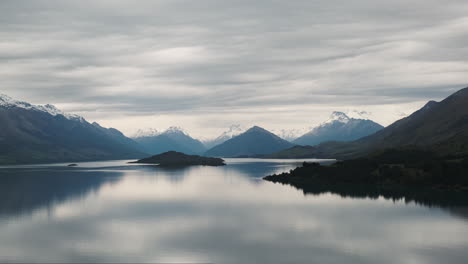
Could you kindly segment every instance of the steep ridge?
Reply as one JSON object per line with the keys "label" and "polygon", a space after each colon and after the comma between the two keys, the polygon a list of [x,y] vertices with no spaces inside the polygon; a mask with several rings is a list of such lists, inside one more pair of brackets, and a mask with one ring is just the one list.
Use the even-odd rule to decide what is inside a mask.
{"label": "steep ridge", "polygon": [[316,145],[328,141],[352,141],[372,134],[382,129],[382,126],[370,120],[350,118],[344,112],[333,112],[329,119],[327,121],[316,127],[307,133],[292,142],[299,145]]}
{"label": "steep ridge", "polygon": [[468,155],[468,88],[464,88],[448,97],[440,102],[430,101],[423,107],[409,116],[397,121],[391,125],[369,136],[350,142],[327,142],[313,147],[307,146],[301,147],[297,147],[272,154],[266,157],[278,158],[313,157],[347,159],[363,156],[371,152],[383,149],[392,148],[417,148],[435,152],[440,155],[452,155],[459,156]]}
{"label": "steep ridge", "polygon": [[145,155],[136,143],[122,134],[117,130],[104,128],[96,123],[90,124],[82,117],[65,113],[51,105],[40,106],[14,100],[7,96],[0,95],[0,164],[33,163],[114,159],[138,158]]}

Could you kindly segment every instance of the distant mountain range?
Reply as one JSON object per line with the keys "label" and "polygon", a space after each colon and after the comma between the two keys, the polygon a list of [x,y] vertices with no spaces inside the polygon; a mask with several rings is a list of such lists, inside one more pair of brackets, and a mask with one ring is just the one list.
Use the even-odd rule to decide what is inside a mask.
{"label": "distant mountain range", "polygon": [[[271,158],[330,158],[347,159],[362,156],[372,152],[387,148],[420,148],[446,155],[468,155],[468,87],[439,102],[430,101],[423,108],[385,128],[374,122],[366,119],[367,112],[355,112],[350,116],[341,112],[334,112],[328,121],[295,139],[301,130],[277,130],[273,133],[257,126],[245,130],[241,125],[234,125],[214,140],[202,142],[193,138],[180,128],[172,127],[163,132],[153,129],[139,130],[131,140],[115,129],[102,127],[97,123],[90,123],[80,116],[64,113],[52,105],[34,105],[24,102],[17,101],[5,95],[0,95],[0,164],[29,163],[115,159],[139,158],[149,154],[155,155],[169,151],[177,151],[189,154],[205,154],[211,156],[229,157],[262,155]],[[292,143],[283,138],[288,138]]]}
{"label": "distant mountain range", "polygon": [[148,137],[157,136],[161,134],[161,132],[156,129],[152,128],[143,128],[145,129],[140,129],[132,135],[129,137],[133,138],[137,138]]}
{"label": "distant mountain range", "polygon": [[214,139],[208,140],[204,140],[203,142],[206,148],[209,149],[213,147],[221,144],[232,138],[241,134],[245,132],[247,130],[242,126],[238,124],[237,124],[229,127],[229,129],[221,134],[221,135]]}
{"label": "distant mountain range", "polygon": [[391,148],[416,148],[434,152],[442,156],[446,155],[459,156],[468,155],[468,87],[453,94],[440,102],[431,101],[419,110],[407,117],[397,121],[391,125],[369,136],[350,142],[327,142],[314,147],[308,146],[302,147],[298,146],[266,156],[272,158],[333,158],[346,159],[360,157],[379,150]]}
{"label": "distant mountain range", "polygon": [[178,127],[171,127],[164,132],[160,133],[155,130],[141,131],[137,133],[139,136],[132,139],[137,142],[138,142],[144,151],[152,155],[160,154],[165,152],[172,151],[182,152],[188,154],[201,154],[207,150],[201,141],[193,138],[189,135],[185,131]]}
{"label": "distant mountain range", "polygon": [[[287,141],[301,145],[315,145],[329,140],[340,141],[349,141],[374,133],[384,127],[370,120],[371,113],[363,111],[355,111],[347,111],[347,113],[338,112],[334,112],[328,121],[316,127],[291,128],[275,129],[269,130],[270,132]],[[206,148],[209,149],[245,132],[247,130],[242,126],[237,124],[232,126],[215,139],[203,140],[202,141]],[[140,130],[136,133],[153,133],[157,130],[150,130],[144,131]]]}
{"label": "distant mountain range", "polygon": [[35,105],[15,100],[5,95],[0,95],[0,164],[31,163],[95,160],[137,158],[145,155],[137,143],[126,137],[116,129],[107,129],[96,123],[90,124],[83,118],[77,115],[71,115],[63,112],[52,105]]}
{"label": "distant mountain range", "polygon": [[[221,144],[230,139],[243,133],[248,130],[242,125],[237,124],[231,126],[224,132],[216,138],[202,141],[207,149],[209,149],[217,145]],[[306,128],[301,129],[276,129],[268,130],[272,133],[278,136],[283,139],[291,142],[299,137],[303,135],[311,129]]]}
{"label": "distant mountain range", "polygon": [[300,145],[316,145],[328,141],[352,141],[372,134],[382,129],[382,126],[370,120],[350,118],[349,116],[342,112],[333,112],[329,119],[322,124],[316,127],[309,132],[294,140],[293,143]]}
{"label": "distant mountain range", "polygon": [[230,157],[266,154],[288,148],[293,146],[293,144],[262,128],[257,126],[254,126],[245,132],[228,140],[223,143],[212,148],[204,154],[208,156]]}
{"label": "distant mountain range", "polygon": [[298,128],[284,129],[273,129],[269,131],[271,132],[283,139],[288,140],[286,141],[292,142],[296,139],[308,132],[313,128],[308,127],[310,128],[304,128],[296,129]]}

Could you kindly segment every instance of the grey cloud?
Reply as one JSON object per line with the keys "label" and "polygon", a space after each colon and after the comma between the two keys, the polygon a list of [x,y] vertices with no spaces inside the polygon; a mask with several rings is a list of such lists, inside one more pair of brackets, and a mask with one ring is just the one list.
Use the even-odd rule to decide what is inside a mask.
{"label": "grey cloud", "polygon": [[[351,1],[180,1],[18,1],[5,0],[0,2],[0,92],[36,103],[50,103],[66,105],[79,102],[81,110],[93,108],[100,103],[99,110],[111,117],[118,111],[130,116],[174,111],[236,111],[264,106],[291,108],[305,104],[328,106],[332,112],[334,105],[398,104],[442,98],[452,92],[467,85],[466,76],[468,69],[468,3],[464,1],[447,1],[425,0],[377,2],[369,0]],[[311,113],[297,113],[306,116]]]}

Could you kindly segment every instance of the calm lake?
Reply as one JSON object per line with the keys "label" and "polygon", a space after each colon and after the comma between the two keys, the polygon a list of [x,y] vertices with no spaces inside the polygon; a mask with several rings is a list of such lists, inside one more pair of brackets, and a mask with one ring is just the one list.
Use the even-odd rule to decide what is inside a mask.
{"label": "calm lake", "polygon": [[404,198],[388,199],[377,195],[372,198],[324,192],[309,194],[290,186],[271,183],[260,179],[269,174],[287,171],[301,164],[293,161],[242,159],[228,159],[225,167],[194,167],[179,169],[166,169],[149,166],[128,164],[124,161],[78,163],[79,167],[67,167],[63,164],[0,167],[0,262],[48,262],[213,263],[468,263],[468,207],[459,201],[452,203],[446,199],[442,205],[414,202]]}

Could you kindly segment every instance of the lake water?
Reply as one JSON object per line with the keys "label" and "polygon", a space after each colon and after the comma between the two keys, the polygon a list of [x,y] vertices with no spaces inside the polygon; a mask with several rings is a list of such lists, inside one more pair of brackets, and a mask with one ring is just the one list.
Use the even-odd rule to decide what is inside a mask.
{"label": "lake water", "polygon": [[166,169],[141,165],[130,165],[123,161],[80,163],[78,167],[69,168],[61,164],[0,167],[0,262],[48,262],[213,263],[468,263],[468,207],[462,202],[426,203],[412,202],[407,199],[387,199],[375,194],[370,199],[365,196],[341,195],[326,191],[309,194],[290,186],[271,183],[260,179],[266,175],[289,170],[298,166],[298,162],[275,160],[263,161],[247,159],[229,159],[226,167],[193,167],[181,169]]}

